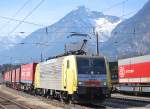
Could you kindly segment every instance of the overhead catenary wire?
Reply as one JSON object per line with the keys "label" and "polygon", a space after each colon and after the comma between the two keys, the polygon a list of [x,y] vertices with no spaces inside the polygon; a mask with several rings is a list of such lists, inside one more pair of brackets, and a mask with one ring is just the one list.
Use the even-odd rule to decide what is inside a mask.
{"label": "overhead catenary wire", "polygon": [[[14,19],[15,18],[5,17],[5,16],[0,16],[0,18],[10,20],[12,21],[22,22],[22,23],[30,24],[35,26],[39,26],[39,27],[46,27],[46,25],[43,25],[43,24],[38,24],[39,23],[29,22],[29,21],[23,21],[24,20]],[[77,27],[82,27],[82,28],[91,28],[86,26],[86,27],[82,27],[82,26],[64,26],[63,24],[62,26],[59,26],[61,29],[62,27],[68,27],[68,28],[77,28]],[[127,16],[136,12],[136,11],[133,11],[118,17],[124,17]],[[54,31],[55,32],[49,31],[47,30],[48,33],[68,33],[68,32],[59,32],[59,31]],[[99,27],[102,26],[108,23],[107,22],[102,23],[101,25],[97,25],[96,27]],[[136,23],[136,22],[139,22],[139,20],[134,21]],[[26,32],[26,33],[31,33],[32,31],[31,32]],[[144,20],[144,21],[149,21],[149,20]],[[19,32],[15,32],[15,33],[19,33]],[[58,27],[58,26],[57,27]]]}
{"label": "overhead catenary wire", "polygon": [[[29,21],[15,19],[2,16],[0,16],[2,18],[10,20],[16,21],[20,23],[20,22],[30,24],[37,26],[43,27],[47,25],[44,25],[31,22],[27,22]],[[111,8],[105,8],[107,9],[103,10],[104,11],[102,12],[107,11],[119,5],[123,4],[129,0],[125,0],[123,1],[118,3],[111,6],[109,7]],[[90,25],[86,25],[86,26],[80,28],[92,28],[94,28],[92,26],[90,27],[88,26]],[[107,23],[105,22],[104,24],[98,25],[95,27],[99,27]],[[70,26],[68,27],[69,26],[65,26],[66,27],[70,28]],[[86,23],[87,22],[83,22],[85,25]],[[121,16],[126,16],[124,14]],[[72,26],[71,26],[73,28],[77,28]],[[64,26],[60,26],[60,27],[64,27]],[[19,27],[15,28],[17,29]],[[16,30],[13,31],[11,31],[14,32]],[[82,20],[81,18],[80,20]],[[128,15],[129,15],[129,14],[128,13]],[[48,30],[48,32],[49,32],[49,31]],[[52,32],[51,31],[51,33],[52,33]],[[11,32],[10,32],[10,33],[11,33]]]}
{"label": "overhead catenary wire", "polygon": [[21,20],[8,17],[2,16],[0,16],[0,18],[5,19],[11,21],[15,21],[24,23],[28,24],[42,27],[47,26],[45,25],[39,24],[32,22]]}
{"label": "overhead catenary wire", "polygon": [[[17,20],[9,18],[11,20],[13,20],[23,22],[30,24],[41,26],[42,26],[44,25],[36,24],[34,23],[21,20]],[[125,2],[126,1],[128,0],[126,0],[120,3],[118,3],[118,5]],[[125,16],[131,14],[131,13],[127,14],[126,15],[124,14],[121,16]],[[65,32],[60,32],[54,31],[57,33],[63,33]],[[106,11],[110,9],[109,7],[107,10],[104,11]],[[86,27],[84,28],[88,28],[90,27]],[[111,9],[113,7],[112,5]],[[4,18],[5,18],[7,17],[2,17]],[[63,27],[65,26],[60,26]],[[54,32],[49,32],[52,33]],[[114,6],[116,6],[115,4]],[[3,16],[0,16],[1,17]],[[105,24],[105,23],[104,22],[104,24]],[[67,26],[66,25],[66,27],[67,27]]]}
{"label": "overhead catenary wire", "polygon": [[[7,19],[8,20],[20,22],[20,21],[24,23],[33,25],[42,27],[46,27],[46,25],[44,25],[32,22],[26,21],[21,20],[8,17],[2,16],[0,16],[0,18]],[[81,27],[83,26],[67,26],[61,25],[63,26],[59,26],[60,28],[65,27],[72,28],[70,27],[74,28]],[[65,32],[53,31],[55,32],[49,31],[47,30],[48,33],[67,33],[69,32]],[[136,12],[137,11],[133,11],[128,13],[123,15],[124,17]],[[99,27],[104,25],[108,23],[106,22],[105,22],[100,25],[95,26],[98,27]],[[33,31],[29,32],[25,32],[27,33],[31,33]],[[139,20],[136,20],[136,22],[139,22]],[[84,28],[88,28],[90,27],[82,27]],[[148,20],[143,20],[146,21],[150,21]],[[122,17],[121,15],[120,17]],[[17,31],[16,33],[18,33]],[[134,20],[134,22],[135,22],[135,21]],[[57,27],[58,27],[58,26],[57,25]]]}
{"label": "overhead catenary wire", "polygon": [[[27,23],[27,24],[31,24],[31,25],[40,26],[40,27],[45,27],[46,25],[38,24],[33,22],[28,22],[28,21],[25,21],[25,19],[22,20],[14,19],[15,18],[5,17],[5,16],[0,16],[2,18],[5,19],[19,22],[18,25],[15,26],[15,28],[13,28],[13,30],[11,32],[9,32],[9,34],[13,33],[21,25],[21,23]],[[119,5],[121,5],[122,3],[125,3],[127,0],[125,0],[116,4],[114,4],[114,5],[110,6],[110,8],[106,8],[105,10],[103,10],[103,13],[104,11],[107,11]],[[80,18],[81,21],[86,25],[84,27],[83,26],[81,28],[89,28],[90,29],[90,28],[93,28],[93,26],[87,25],[87,23]],[[34,8],[33,10],[39,7],[39,4],[41,4],[42,1],[38,4],[37,7]],[[73,27],[73,26],[71,26],[72,28],[76,28],[76,26]],[[66,27],[70,28],[70,26],[69,27],[68,26],[65,26]],[[60,26],[60,27],[64,27],[64,26]],[[32,11],[31,11],[32,12]],[[32,14],[32,13],[31,13]],[[100,25],[99,25],[100,26]]]}
{"label": "overhead catenary wire", "polygon": [[[19,13],[20,13],[31,0],[26,0],[24,4],[23,2],[23,4],[15,13],[12,17],[16,17],[18,14]],[[10,20],[6,22],[5,21],[5,25],[4,23],[0,28],[0,30],[4,29],[7,25],[8,27],[8,24],[12,21]]]}
{"label": "overhead catenary wire", "polygon": [[[133,32],[127,32],[127,33],[124,32],[114,32],[114,34],[133,34]],[[37,45],[42,45],[40,42],[32,43],[32,42],[28,42],[23,44],[37,44]],[[54,31],[54,32],[51,31],[51,32],[48,32],[48,33],[69,33],[69,32]],[[135,32],[134,34],[144,34],[144,33],[150,33],[150,32],[147,31],[144,31],[144,32]],[[136,11],[133,11],[123,15],[123,16],[127,16],[127,15],[131,14]],[[45,45],[56,45],[56,44],[52,44],[52,43],[57,43],[57,42],[50,42],[51,44],[45,44]],[[19,44],[19,43],[11,43],[11,44]],[[107,23],[103,23],[103,25]],[[88,33],[88,34],[92,34],[92,33]],[[43,42],[43,43],[45,43]],[[121,17],[121,16],[120,16]],[[138,22],[138,21],[137,21]],[[62,26],[63,27],[63,26]],[[44,45],[44,44],[43,45]]]}
{"label": "overhead catenary wire", "polygon": [[112,5],[113,6],[107,7],[107,8],[102,10],[102,12],[105,12],[110,10],[114,8],[115,7],[119,6],[127,2],[129,0],[125,0],[123,1],[122,1]]}
{"label": "overhead catenary wire", "polygon": [[17,10],[13,17],[14,17],[23,10],[28,3],[32,1],[30,0],[26,0],[24,4]]}
{"label": "overhead catenary wire", "polygon": [[41,0],[28,14],[22,19],[23,20],[19,22],[9,33],[9,35],[15,31],[23,22],[25,20],[30,16],[32,15],[34,11],[38,9],[45,0]]}
{"label": "overhead catenary wire", "polygon": [[[35,45],[48,46],[56,45],[60,45],[64,43],[64,41],[54,41],[56,42],[50,41],[46,41],[48,42],[28,42],[14,43],[8,43],[6,44],[19,45]],[[143,34],[150,33],[149,31],[137,32],[136,32],[135,28],[133,32],[115,32],[114,35],[119,34],[125,35],[130,34]],[[104,42],[100,42],[98,43],[102,43]]]}

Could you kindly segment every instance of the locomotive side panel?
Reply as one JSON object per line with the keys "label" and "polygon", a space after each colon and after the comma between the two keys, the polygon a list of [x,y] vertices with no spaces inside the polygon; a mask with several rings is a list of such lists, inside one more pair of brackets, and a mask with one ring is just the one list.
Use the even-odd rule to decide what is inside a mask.
{"label": "locomotive side panel", "polygon": [[37,67],[36,68],[35,84],[35,88],[53,89],[56,90],[62,90],[62,86],[61,88],[62,82],[62,62],[63,58],[62,57],[60,58],[55,59],[47,60],[49,61],[39,63]]}

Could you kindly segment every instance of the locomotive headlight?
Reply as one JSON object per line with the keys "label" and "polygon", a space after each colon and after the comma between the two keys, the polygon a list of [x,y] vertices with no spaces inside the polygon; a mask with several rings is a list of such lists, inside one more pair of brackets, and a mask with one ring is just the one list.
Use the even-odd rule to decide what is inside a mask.
{"label": "locomotive headlight", "polygon": [[79,85],[83,85],[85,83],[81,81],[78,82]]}
{"label": "locomotive headlight", "polygon": [[94,71],[91,71],[92,76],[94,73]]}
{"label": "locomotive headlight", "polygon": [[103,82],[103,85],[106,85],[106,82]]}

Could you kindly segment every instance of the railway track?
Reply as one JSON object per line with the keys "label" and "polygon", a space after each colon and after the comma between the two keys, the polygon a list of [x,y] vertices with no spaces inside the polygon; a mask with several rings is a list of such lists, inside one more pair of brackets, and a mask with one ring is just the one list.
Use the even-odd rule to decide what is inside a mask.
{"label": "railway track", "polygon": [[[145,107],[150,108],[150,103],[149,98],[141,97],[136,97],[135,99],[135,96],[131,96],[129,97],[125,95],[116,95],[112,94],[112,97],[108,99],[106,99],[106,101],[100,104],[100,103],[95,104],[91,105],[93,104],[66,104],[61,102],[61,101],[53,99],[46,98],[41,96],[36,96],[30,95],[27,93],[23,92],[19,92],[15,90],[10,88],[4,87],[4,88],[8,90],[12,93],[25,97],[30,98],[37,98],[41,101],[45,102],[45,103],[53,105],[53,106],[67,109],[94,109],[92,108],[97,109],[102,109],[106,108],[104,109],[119,108],[128,108]],[[1,108],[4,109],[6,108]]]}
{"label": "railway track", "polygon": [[150,97],[134,96],[128,95],[118,94],[112,94],[112,98],[114,98],[115,100],[115,98],[129,100],[133,100],[139,102],[145,102],[150,103]]}
{"label": "railway track", "polygon": [[[82,104],[73,104],[67,105],[69,104],[64,104],[57,100],[46,100],[46,102],[56,106],[60,106],[66,109],[104,109],[119,108],[128,108],[145,107],[150,108],[150,101],[144,97],[142,98],[144,99],[135,99],[135,97],[132,98],[131,96],[130,98],[127,96],[120,96],[116,97],[112,97],[108,99],[102,103],[96,103],[88,105]],[[43,101],[45,98],[42,97]]]}
{"label": "railway track", "polygon": [[17,102],[11,99],[9,99],[5,97],[0,96],[0,109],[33,109],[31,108],[30,108],[21,104],[17,103]]}
{"label": "railway track", "polygon": [[[45,103],[53,105],[53,106],[62,108],[67,109],[92,109],[95,108],[93,109],[97,108],[95,109],[103,108],[101,109],[105,108],[104,105],[99,105],[85,104],[76,104],[78,103],[72,104],[67,104],[55,99],[45,98],[47,97],[37,96],[31,95],[27,93],[21,91],[17,91],[8,87],[2,86],[4,88],[2,89],[9,90],[9,92],[22,96],[28,98],[33,98],[33,99],[37,98],[41,101],[45,102]],[[12,107],[11,109],[13,109]]]}
{"label": "railway track", "polygon": [[106,100],[103,104],[106,106],[116,108],[122,108],[137,107],[145,107],[150,108],[150,98],[145,97],[141,97],[129,96],[119,94],[115,95],[113,95],[113,93],[111,98]]}
{"label": "railway track", "polygon": [[91,104],[77,104],[79,103],[67,104],[62,102],[58,100],[52,99],[48,99],[44,97],[38,96],[38,98],[42,101],[57,107],[61,107],[65,109],[102,109],[100,108],[104,109],[105,107],[105,106],[101,104],[97,105]]}

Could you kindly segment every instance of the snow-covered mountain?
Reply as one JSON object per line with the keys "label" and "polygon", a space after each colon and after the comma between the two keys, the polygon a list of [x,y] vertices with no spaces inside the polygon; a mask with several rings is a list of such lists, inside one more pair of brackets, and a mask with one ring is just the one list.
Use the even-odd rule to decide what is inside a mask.
{"label": "snow-covered mountain", "polygon": [[122,58],[134,56],[148,54],[150,54],[150,0],[144,5],[144,6],[137,14],[130,18],[124,21],[117,25],[117,26],[112,32],[112,36],[104,45],[101,49],[105,55],[109,56],[111,58],[116,58],[114,57]]}
{"label": "snow-covered mountain", "polygon": [[[32,33],[24,39],[23,40],[20,45],[16,45],[15,47],[12,47],[4,52],[0,53],[8,56],[17,57],[18,61],[15,58],[11,60],[12,62],[16,61],[16,62],[29,62],[33,61],[38,60],[41,58],[41,54],[44,58],[46,58],[50,56],[57,55],[61,53],[64,53],[64,46],[65,44],[69,45],[70,44],[72,46],[71,49],[76,47],[80,45],[81,46],[83,40],[86,39],[88,40],[87,45],[85,49],[89,52],[93,54],[95,51],[95,41],[96,43],[95,38],[93,30],[99,31],[101,33],[99,34],[103,33],[103,38],[102,36],[100,37],[100,41],[104,42],[108,40],[110,38],[110,34],[113,29],[119,22],[120,24],[120,18],[119,18],[115,16],[105,15],[101,12],[91,11],[83,6],[81,6],[74,10],[73,10],[57,22],[47,27],[39,29],[36,31]],[[78,36],[70,36],[71,32],[74,32],[88,34],[88,36],[76,37]],[[9,60],[2,58],[0,58],[0,62],[10,62],[10,58]]]}
{"label": "snow-covered mountain", "polygon": [[111,33],[114,28],[122,21],[120,20],[119,22],[118,20],[113,22],[108,20],[107,18],[100,18],[94,21],[96,21],[96,31],[100,32],[98,33],[103,35],[100,36],[100,41],[103,42],[107,41],[111,36]]}

